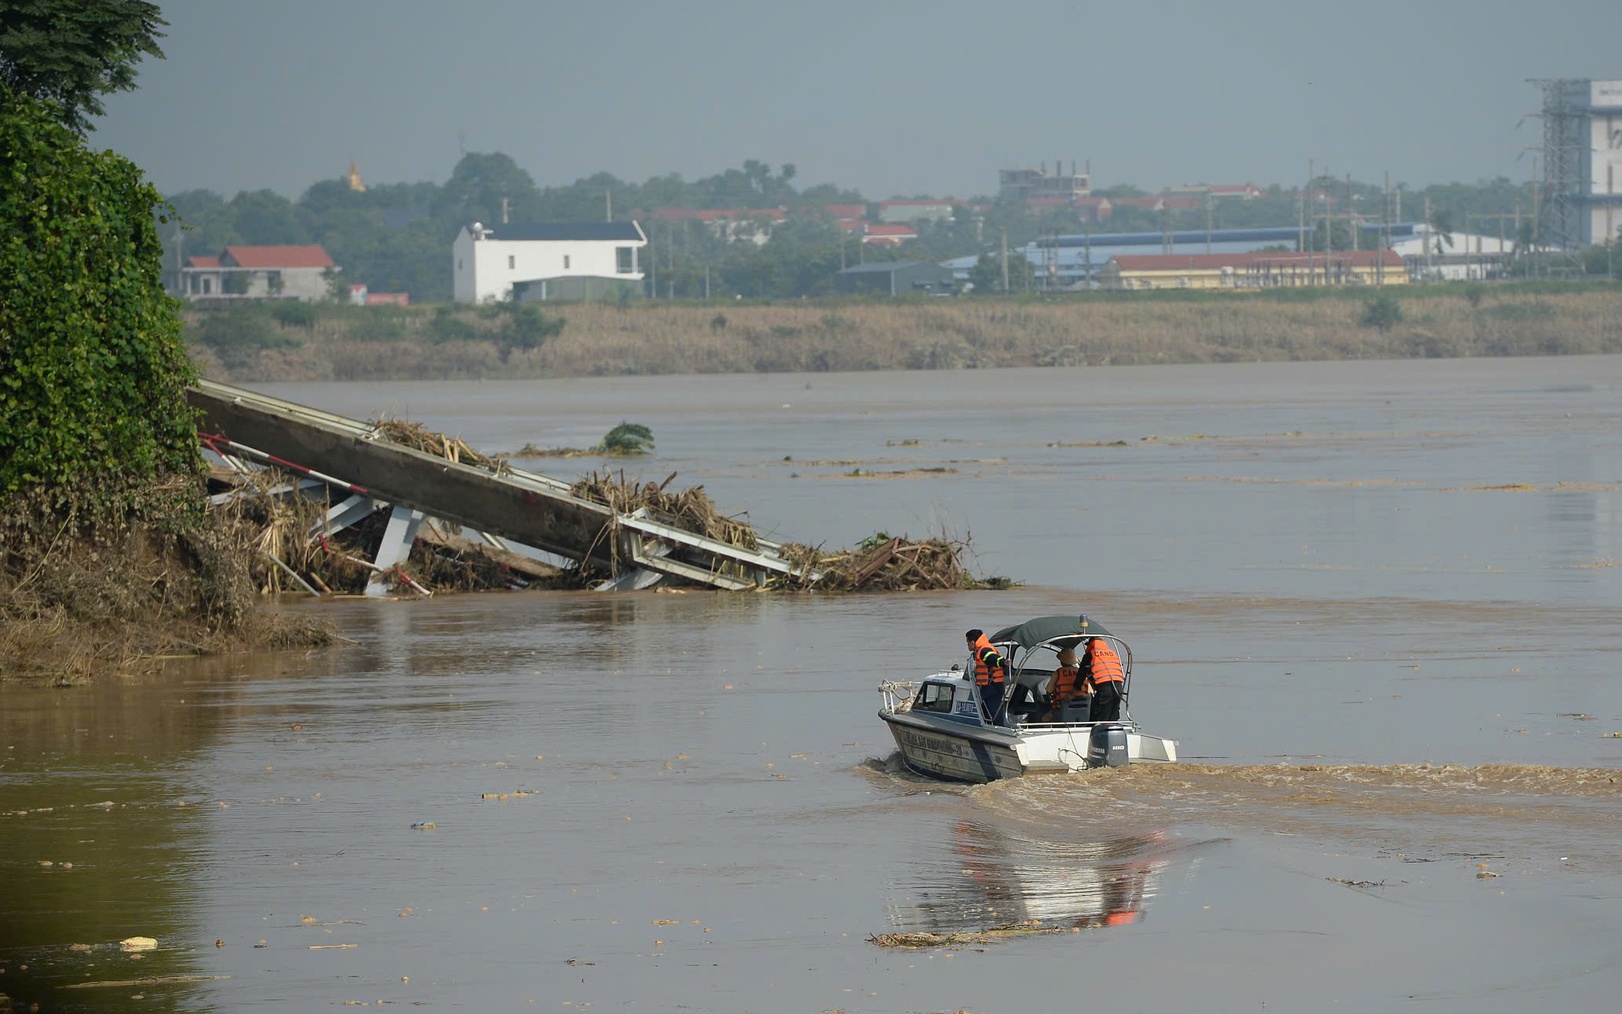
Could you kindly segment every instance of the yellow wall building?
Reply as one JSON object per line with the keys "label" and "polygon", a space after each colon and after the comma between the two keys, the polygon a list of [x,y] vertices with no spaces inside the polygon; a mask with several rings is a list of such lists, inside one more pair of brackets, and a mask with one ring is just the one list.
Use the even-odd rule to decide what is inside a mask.
{"label": "yellow wall building", "polygon": [[1292,252],[1286,251],[1204,254],[1118,255],[1099,269],[1098,279],[1104,288],[1121,290],[1198,289],[1255,290],[1270,288],[1314,286],[1366,286],[1407,284],[1410,278],[1403,258],[1391,250],[1373,251]]}

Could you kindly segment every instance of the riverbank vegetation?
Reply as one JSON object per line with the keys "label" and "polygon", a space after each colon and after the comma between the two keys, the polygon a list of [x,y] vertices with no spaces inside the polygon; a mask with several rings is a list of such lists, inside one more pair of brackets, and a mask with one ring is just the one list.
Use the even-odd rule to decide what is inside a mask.
{"label": "riverbank vegetation", "polygon": [[1255,293],[1148,292],[956,299],[573,303],[549,304],[516,333],[512,311],[504,306],[382,306],[243,304],[224,310],[188,310],[186,331],[193,360],[205,376],[228,382],[311,380],[396,380],[1086,366],[1268,361],[1592,354],[1622,352],[1622,288],[1611,283],[1531,282],[1418,286],[1369,291],[1308,289]]}
{"label": "riverbank vegetation", "polygon": [[[151,211],[161,200],[136,166],[112,152],[90,150],[77,130],[98,107],[94,95],[128,82],[127,63],[140,53],[156,53],[156,8],[137,3],[124,5],[129,21],[96,16],[83,37],[101,42],[81,63],[53,56],[39,67],[8,60],[0,86],[0,382],[0,677],[35,676],[69,680],[97,671],[139,671],[161,655],[326,640],[328,633],[257,612],[247,575],[251,543],[236,519],[209,510],[193,416],[183,394],[196,375],[186,356],[176,309],[160,284],[161,250]],[[54,16],[44,5],[25,13],[58,30],[86,12],[66,9]]]}

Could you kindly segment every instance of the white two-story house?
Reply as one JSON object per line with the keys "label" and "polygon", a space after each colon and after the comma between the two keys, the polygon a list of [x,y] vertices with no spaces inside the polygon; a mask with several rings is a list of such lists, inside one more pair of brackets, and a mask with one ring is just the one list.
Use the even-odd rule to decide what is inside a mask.
{"label": "white two-story house", "polygon": [[531,300],[604,298],[625,292],[640,296],[644,276],[639,263],[639,252],[648,242],[638,223],[634,222],[566,223],[486,226],[476,222],[460,231],[453,244],[454,298],[459,303],[509,299]]}

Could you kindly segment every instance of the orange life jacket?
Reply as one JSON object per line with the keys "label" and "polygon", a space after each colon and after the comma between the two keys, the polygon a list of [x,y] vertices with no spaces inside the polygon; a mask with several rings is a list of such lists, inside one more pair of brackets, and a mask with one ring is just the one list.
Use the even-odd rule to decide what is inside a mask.
{"label": "orange life jacket", "polygon": [[1094,638],[1089,643],[1087,654],[1087,685],[1095,687],[1103,683],[1124,681],[1124,669],[1120,658],[1116,651],[1103,638]]}
{"label": "orange life jacket", "polygon": [[1077,696],[1081,688],[1080,669],[1078,665],[1068,665],[1055,670],[1053,683],[1054,689],[1051,697],[1052,703],[1055,707],[1063,705]]}
{"label": "orange life jacket", "polygon": [[983,633],[973,645],[974,672],[976,684],[982,688],[992,683],[1000,684],[1005,682],[1004,667],[1004,660]]}

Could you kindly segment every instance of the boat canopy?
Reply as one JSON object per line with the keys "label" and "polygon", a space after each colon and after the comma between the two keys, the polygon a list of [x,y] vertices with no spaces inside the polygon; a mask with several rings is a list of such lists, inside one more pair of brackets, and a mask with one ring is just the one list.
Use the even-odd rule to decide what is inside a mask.
{"label": "boat canopy", "polygon": [[1036,617],[998,631],[988,638],[994,644],[1013,644],[1022,649],[1028,650],[1043,644],[1050,644],[1056,649],[1065,647],[1076,648],[1083,639],[1098,636],[1113,636],[1102,624],[1088,617],[1071,614]]}

